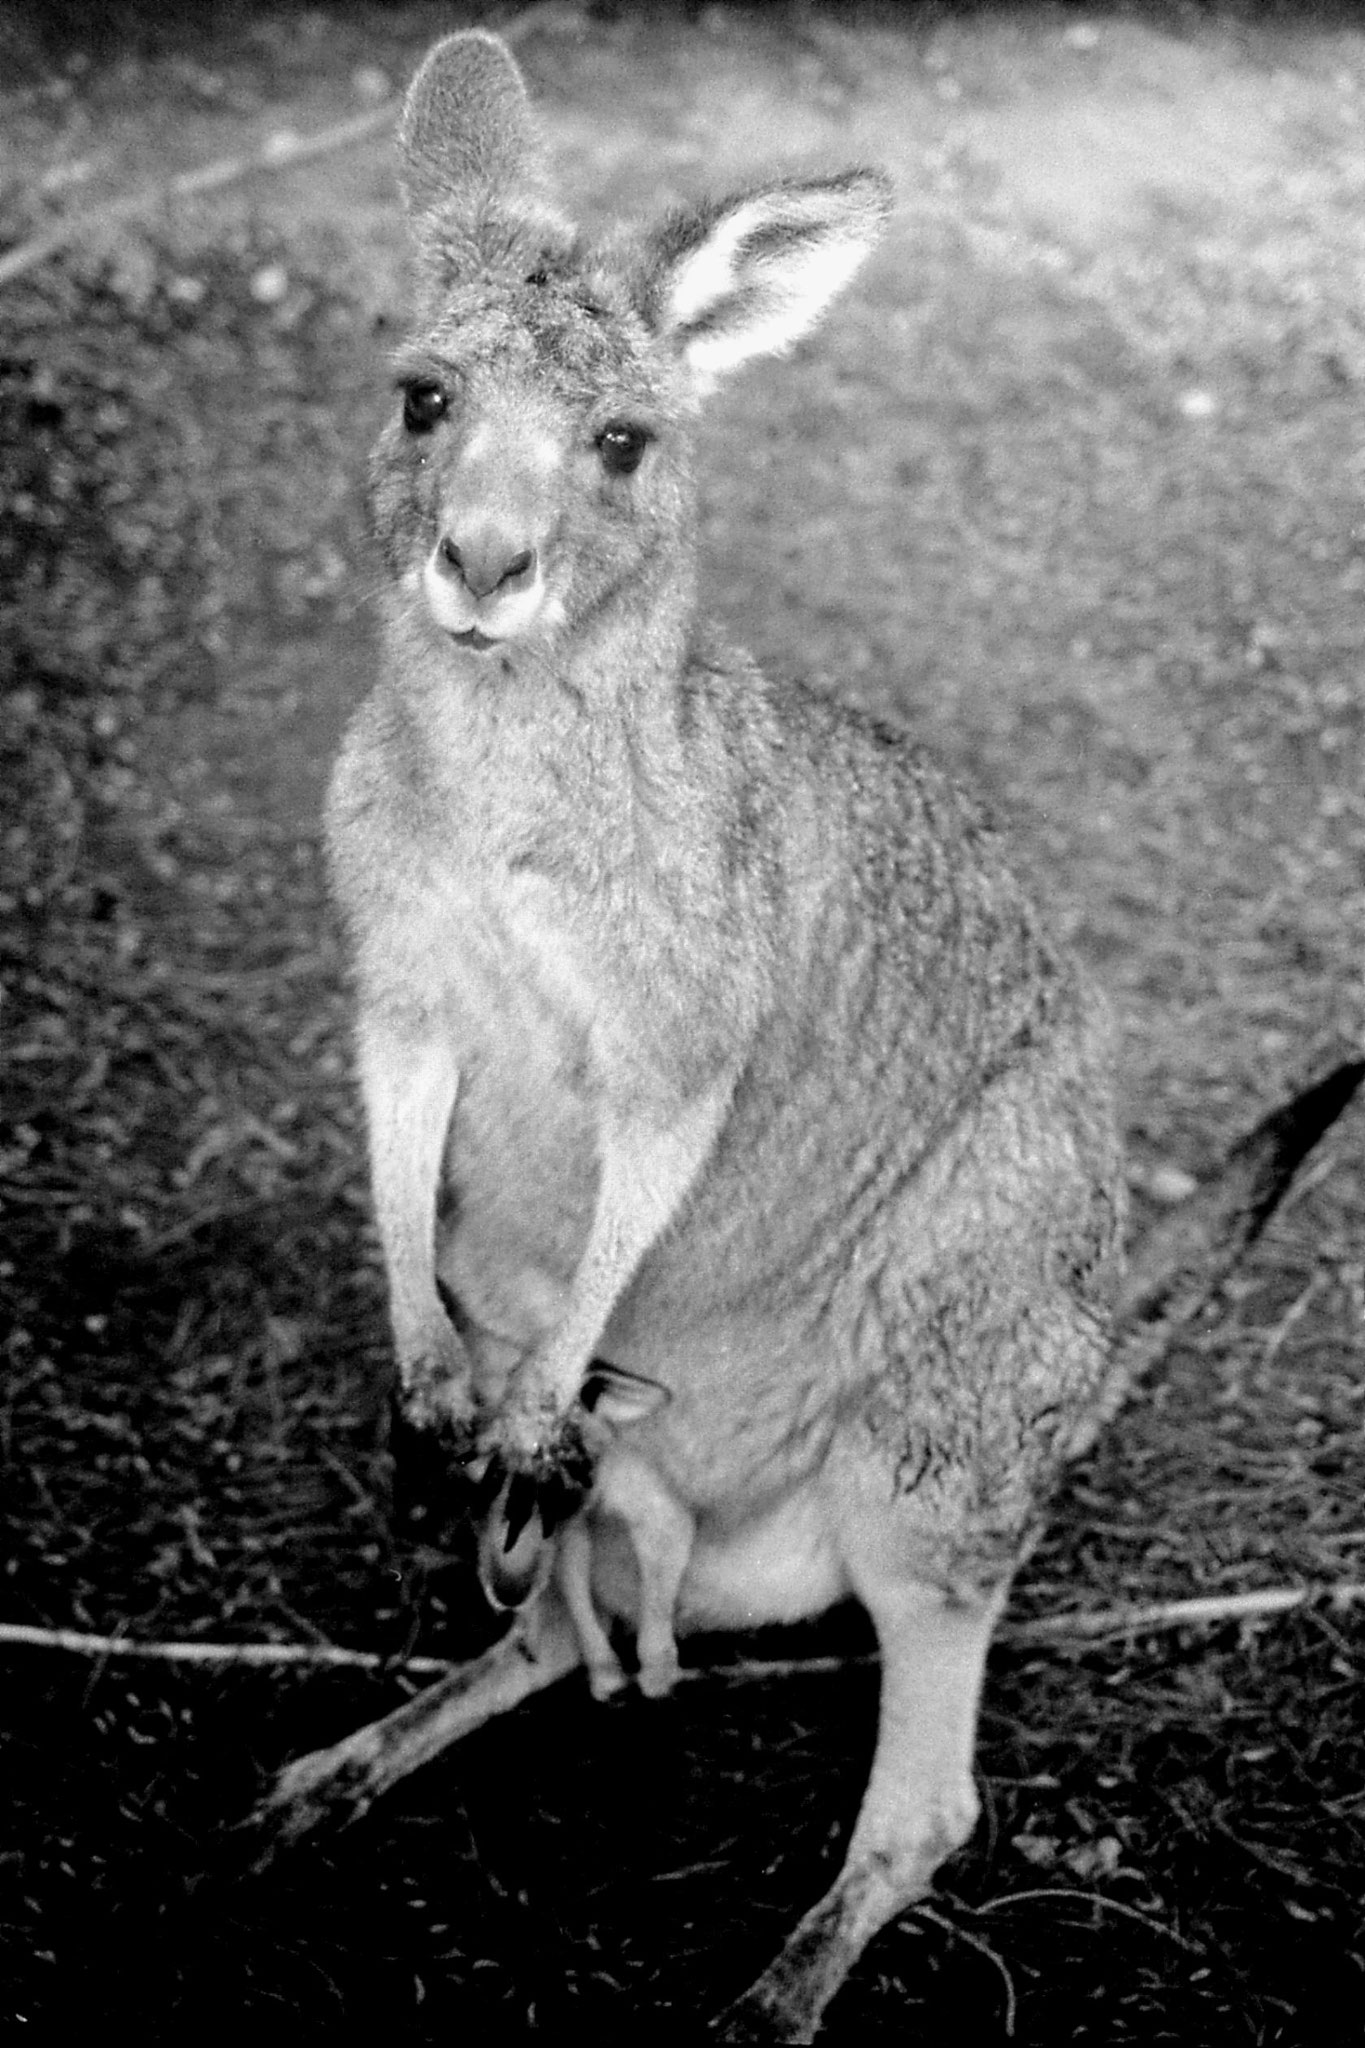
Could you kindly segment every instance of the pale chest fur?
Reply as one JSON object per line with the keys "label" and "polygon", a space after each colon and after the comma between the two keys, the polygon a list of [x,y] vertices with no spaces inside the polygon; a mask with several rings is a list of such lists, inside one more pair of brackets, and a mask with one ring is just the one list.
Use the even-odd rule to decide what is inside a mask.
{"label": "pale chest fur", "polygon": [[555,1323],[583,1251],[598,1193],[604,1128],[668,1115],[724,1061],[744,1028],[733,1012],[734,977],[717,972],[713,956],[722,921],[688,914],[675,846],[609,769],[587,777],[573,747],[522,746],[515,726],[505,727],[496,763],[466,730],[458,774],[432,769],[440,751],[387,752],[380,775],[365,730],[386,714],[382,702],[367,708],[333,782],[328,837],[337,892],[350,923],[364,1001],[416,1036],[438,1034],[450,1048],[459,1076],[445,1149],[439,1244],[440,1276],[474,1325],[523,1347]]}
{"label": "pale chest fur", "polygon": [[586,1238],[596,1197],[601,1089],[593,1023],[608,996],[595,984],[572,934],[549,911],[544,890],[523,884],[460,906],[446,938],[456,967],[445,999],[456,1035],[461,1074],[447,1145],[441,1275],[472,1321],[520,1345],[527,1344],[558,1320]]}

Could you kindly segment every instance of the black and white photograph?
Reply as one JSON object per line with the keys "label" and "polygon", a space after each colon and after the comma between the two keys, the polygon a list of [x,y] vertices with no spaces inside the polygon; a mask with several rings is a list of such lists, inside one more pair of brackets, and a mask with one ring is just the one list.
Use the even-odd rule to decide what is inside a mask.
{"label": "black and white photograph", "polygon": [[1329,2048],[1359,2039],[1365,1970],[1365,12],[1282,0],[671,0],[0,1],[0,1784],[0,2026],[8,2039],[512,2042]]}

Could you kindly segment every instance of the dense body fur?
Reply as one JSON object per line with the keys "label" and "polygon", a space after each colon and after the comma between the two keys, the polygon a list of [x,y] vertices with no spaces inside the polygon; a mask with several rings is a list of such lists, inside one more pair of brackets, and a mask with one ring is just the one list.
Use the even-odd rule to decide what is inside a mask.
{"label": "dense body fur", "polygon": [[[600,1691],[622,1681],[603,1624],[613,1614],[640,1627],[642,1684],[667,1689],[674,1629],[795,1618],[855,1594],[878,1627],[885,1675],[877,1761],[843,1874],[726,2023],[729,2038],[806,2039],[864,1943],[971,1830],[974,1715],[989,1634],[1062,1462],[1087,1442],[1113,1395],[1108,1346],[1122,1223],[1106,1012],[1011,875],[980,812],[896,730],[798,685],[770,680],[698,622],[690,423],[709,382],[753,353],[784,347],[816,317],[874,240],[888,197],[871,175],[765,188],[595,247],[580,241],[545,201],[525,93],[501,44],[477,32],[438,44],[410,92],[401,143],[423,318],[399,365],[404,398],[374,455],[373,524],[389,572],[383,676],[349,733],[328,800],[330,864],[354,945],[362,1081],[404,1402],[415,1421],[477,1444],[500,1492],[483,1550],[489,1590],[565,1612]],[[538,1485],[587,1443],[596,1491],[555,1547],[508,1509],[516,1484]],[[609,1369],[606,1394],[589,1413],[584,1384]]]}
{"label": "dense body fur", "polygon": [[[601,1011],[643,1097],[659,1068],[684,1099],[727,1085],[727,1117],[685,1201],[628,1281],[595,1348],[602,1356],[669,1389],[671,1403],[630,1433],[704,1525],[721,1531],[821,1468],[835,1432],[855,1414],[889,1441],[932,1568],[988,1577],[1017,1555],[1056,1461],[1077,1446],[1102,1377],[1120,1212],[1104,1015],[1010,877],[978,812],[894,732],[717,652],[693,658],[649,729],[604,763],[590,716],[570,697],[548,711],[538,685],[433,707],[434,721],[463,725],[432,756],[412,727],[413,766],[390,783],[394,725],[377,698],[357,726],[332,798],[336,864],[352,899],[381,905],[379,975],[435,979],[463,1055],[446,1156],[441,1272],[491,1369],[554,1326],[582,1255],[595,1203]],[[785,1618],[829,1603],[788,1590],[780,1613],[695,1600],[698,1624]],[[373,864],[339,819],[384,820],[402,860]],[[930,1490],[960,1488],[975,1502],[946,1532],[924,1512]],[[498,764],[480,801],[478,763]]]}

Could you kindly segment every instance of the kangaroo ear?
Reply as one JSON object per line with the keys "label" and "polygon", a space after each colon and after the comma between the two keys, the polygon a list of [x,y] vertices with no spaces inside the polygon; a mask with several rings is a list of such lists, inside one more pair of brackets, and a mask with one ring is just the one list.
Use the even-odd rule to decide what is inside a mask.
{"label": "kangaroo ear", "polygon": [[833,180],[782,184],[668,221],[656,241],[648,312],[657,331],[671,338],[702,390],[753,355],[785,351],[816,322],[872,249],[892,206],[890,181],[875,172],[854,171]]}
{"label": "kangaroo ear", "polygon": [[414,217],[463,199],[475,201],[500,188],[509,192],[518,186],[535,147],[530,108],[522,75],[505,43],[484,30],[449,35],[431,48],[413,79],[403,105],[398,133],[403,193]]}
{"label": "kangaroo ear", "polygon": [[669,1391],[659,1383],[610,1364],[602,1359],[595,1359],[584,1379],[581,1395],[582,1404],[596,1419],[615,1430],[643,1420],[668,1404],[671,1399]]}
{"label": "kangaroo ear", "polygon": [[506,44],[488,31],[472,30],[446,36],[429,51],[406,94],[399,125],[400,182],[418,254],[437,261],[443,274],[513,254],[524,230],[532,237],[563,235],[565,226],[544,198],[545,175],[540,141],[522,74]]}

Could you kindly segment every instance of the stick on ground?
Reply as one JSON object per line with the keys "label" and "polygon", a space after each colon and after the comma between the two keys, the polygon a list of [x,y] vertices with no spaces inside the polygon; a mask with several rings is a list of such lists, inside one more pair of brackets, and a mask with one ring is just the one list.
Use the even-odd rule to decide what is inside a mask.
{"label": "stick on ground", "polygon": [[[262,1669],[286,1667],[340,1668],[379,1673],[396,1672],[441,1678],[468,1667],[447,1658],[422,1655],[396,1657],[327,1643],[175,1641],[139,1641],[125,1637],[28,1624],[0,1624],[0,1646],[40,1648],[87,1656],[98,1661],[125,1660]],[[1021,1646],[1036,1642],[1095,1641],[1190,1626],[1216,1626],[1226,1621],[1268,1618],[1311,1604],[1347,1607],[1365,1602],[1365,1584],[1345,1582],[1322,1586],[1289,1586],[1108,1609],[1072,1611],[1003,1624],[999,1638],[1003,1645]],[[840,1669],[853,1660],[836,1656],[786,1660],[758,1659],[683,1667],[682,1680],[706,1678],[761,1680],[772,1676]]]}

